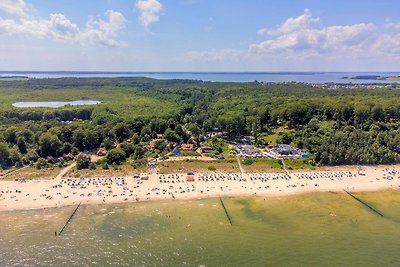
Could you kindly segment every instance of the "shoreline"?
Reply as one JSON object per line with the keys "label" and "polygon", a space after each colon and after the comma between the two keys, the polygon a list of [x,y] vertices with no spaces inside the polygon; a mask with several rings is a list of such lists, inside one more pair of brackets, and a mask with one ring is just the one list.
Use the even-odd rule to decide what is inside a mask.
{"label": "shoreline", "polygon": [[0,181],[0,212],[7,211],[55,208],[77,205],[81,202],[84,205],[115,204],[134,203],[146,201],[187,200],[223,197],[281,197],[318,192],[343,192],[347,190],[351,192],[368,192],[400,189],[400,165],[393,165],[383,166],[365,166],[359,175],[355,165],[352,171],[347,167],[340,170],[336,167],[329,170],[282,173],[195,173],[193,182],[187,181],[186,174],[171,174],[149,175],[149,180],[139,180],[132,177],[67,178],[62,178],[51,180],[35,180],[23,182],[17,181]]}

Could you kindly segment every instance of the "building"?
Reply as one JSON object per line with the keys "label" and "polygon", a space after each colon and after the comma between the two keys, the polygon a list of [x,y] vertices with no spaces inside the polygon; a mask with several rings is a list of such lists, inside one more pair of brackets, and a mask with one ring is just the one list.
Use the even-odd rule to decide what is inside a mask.
{"label": "building", "polygon": [[182,150],[192,150],[194,149],[194,145],[193,144],[189,144],[183,143],[183,145],[182,143],[180,147],[181,149]]}
{"label": "building", "polygon": [[273,147],[271,150],[275,153],[282,156],[295,155],[299,154],[299,150],[298,149],[291,146],[292,145],[282,144],[278,144],[278,145]]}
{"label": "building", "polygon": [[104,156],[108,153],[107,152],[106,148],[102,147],[98,149],[96,153],[97,156]]}
{"label": "building", "polygon": [[277,157],[290,158],[307,158],[308,156],[308,154],[302,151],[301,150],[290,145],[284,144],[279,144],[276,146],[272,147],[272,149],[270,150],[272,154],[276,155]]}

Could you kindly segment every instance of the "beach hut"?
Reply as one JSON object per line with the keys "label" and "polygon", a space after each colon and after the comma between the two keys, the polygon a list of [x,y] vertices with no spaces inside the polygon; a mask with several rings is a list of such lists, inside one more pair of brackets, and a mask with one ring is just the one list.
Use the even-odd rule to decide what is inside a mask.
{"label": "beach hut", "polygon": [[186,181],[189,182],[194,182],[195,181],[194,177],[194,173],[192,172],[188,172],[187,174]]}

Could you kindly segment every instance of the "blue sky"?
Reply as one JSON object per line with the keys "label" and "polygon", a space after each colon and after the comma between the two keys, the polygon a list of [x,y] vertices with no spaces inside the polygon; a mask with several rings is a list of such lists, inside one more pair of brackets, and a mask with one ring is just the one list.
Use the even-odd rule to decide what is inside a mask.
{"label": "blue sky", "polygon": [[222,0],[62,0],[53,1],[32,0],[0,0],[0,70],[93,70],[116,71],[400,71],[400,2],[395,0],[312,1]]}

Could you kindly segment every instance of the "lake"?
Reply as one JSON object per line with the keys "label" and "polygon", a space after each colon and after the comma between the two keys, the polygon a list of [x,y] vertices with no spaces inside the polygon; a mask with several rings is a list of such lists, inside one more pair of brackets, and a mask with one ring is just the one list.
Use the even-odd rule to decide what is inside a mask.
{"label": "lake", "polygon": [[343,79],[343,77],[350,77],[370,75],[381,76],[399,76],[400,72],[96,72],[74,71],[55,71],[51,72],[31,71],[0,71],[0,76],[26,76],[30,78],[50,78],[73,77],[83,78],[94,77],[146,77],[158,79],[182,79],[199,80],[217,82],[252,82],[256,80],[262,82],[286,82],[321,83],[361,83],[365,84],[376,83],[397,83],[400,81],[367,80],[351,79]]}
{"label": "lake", "polygon": [[73,106],[92,105],[100,104],[101,102],[93,100],[78,100],[76,101],[55,101],[35,102],[16,102],[12,104],[12,106],[22,108],[32,108],[39,107],[58,108],[63,107],[69,105]]}
{"label": "lake", "polygon": [[356,193],[357,196],[382,212],[385,217],[380,217],[346,194],[338,193],[316,193],[294,196],[271,198],[224,198],[225,205],[232,219],[234,225],[230,226],[219,199],[176,201],[167,201],[113,205],[87,206],[81,207],[62,236],[54,237],[54,231],[59,231],[75,207],[67,207],[56,209],[4,212],[0,214],[0,266],[109,266],[113,265],[132,266],[398,266],[400,256],[398,243],[400,239],[399,223],[400,219],[400,190],[370,193]]}

